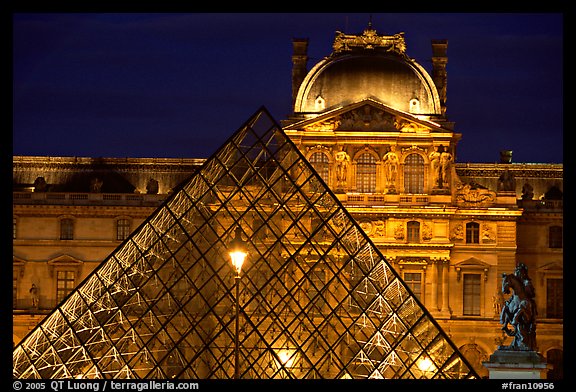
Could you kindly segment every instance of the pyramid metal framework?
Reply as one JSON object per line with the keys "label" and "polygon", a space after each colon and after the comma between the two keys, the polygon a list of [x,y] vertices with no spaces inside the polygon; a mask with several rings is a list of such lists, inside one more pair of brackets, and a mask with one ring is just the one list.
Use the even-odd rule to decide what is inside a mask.
{"label": "pyramid metal framework", "polygon": [[226,250],[237,227],[241,228],[249,253],[240,278],[239,352],[240,377],[255,379],[286,378],[475,378],[479,376],[330,190],[264,107],[259,110],[183,184],[55,309],[13,350],[13,374],[15,378],[131,378],[228,379],[234,376],[235,309],[234,270]]}

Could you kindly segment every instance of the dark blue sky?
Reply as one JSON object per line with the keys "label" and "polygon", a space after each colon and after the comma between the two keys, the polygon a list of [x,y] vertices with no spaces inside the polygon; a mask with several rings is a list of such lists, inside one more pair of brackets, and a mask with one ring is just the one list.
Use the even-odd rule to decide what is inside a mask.
{"label": "dark blue sky", "polygon": [[563,162],[563,15],[559,13],[445,13],[370,14],[366,13],[271,13],[185,13],[136,14],[15,13],[13,17],[13,155],[116,157],[170,157],[207,158],[263,104],[279,122],[290,113],[292,38],[309,38],[309,69],[322,58],[330,54],[335,31],[360,34],[370,21],[379,34],[405,33],[408,55],[430,71],[431,39],[448,39],[448,84],[447,115],[462,135],[457,154],[457,162],[497,162],[501,149],[512,149],[514,162]]}

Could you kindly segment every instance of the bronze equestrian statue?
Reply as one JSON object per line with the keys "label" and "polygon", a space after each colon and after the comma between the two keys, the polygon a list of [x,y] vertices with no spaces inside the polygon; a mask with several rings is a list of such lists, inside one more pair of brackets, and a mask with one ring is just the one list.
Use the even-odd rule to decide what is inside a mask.
{"label": "bronze equestrian statue", "polygon": [[[509,294],[511,288],[513,292],[512,296],[505,302],[500,315],[500,323],[503,325],[502,330],[509,336],[513,337],[512,343],[508,346],[499,346],[498,349],[503,350],[528,351],[536,351],[536,316],[537,312],[535,300],[535,291],[528,273],[526,265],[520,263],[516,268],[514,274],[502,274],[502,293]],[[508,328],[510,324],[513,329]]]}

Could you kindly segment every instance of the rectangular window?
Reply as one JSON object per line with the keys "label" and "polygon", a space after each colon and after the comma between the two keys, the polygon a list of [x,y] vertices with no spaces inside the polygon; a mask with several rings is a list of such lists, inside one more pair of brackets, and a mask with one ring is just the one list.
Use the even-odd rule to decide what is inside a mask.
{"label": "rectangular window", "polygon": [[63,240],[72,240],[74,237],[74,223],[73,219],[67,218],[66,219],[62,219],[60,222],[60,239]]}
{"label": "rectangular window", "polygon": [[16,239],[17,237],[17,218],[13,218],[13,239]]}
{"label": "rectangular window", "polygon": [[420,242],[420,233],[419,231],[420,227],[420,223],[415,221],[411,221],[407,223],[407,238],[408,242],[412,243],[416,243]]}
{"label": "rectangular window", "polygon": [[563,279],[559,278],[554,279],[546,279],[546,318],[563,318]]}
{"label": "rectangular window", "polygon": [[422,293],[422,274],[420,273],[410,273],[406,272],[405,274],[404,272],[404,279],[405,283],[409,286],[412,291],[417,298],[422,299],[421,295]]}
{"label": "rectangular window", "polygon": [[124,240],[129,236],[130,232],[130,220],[128,219],[118,219],[117,222],[117,240],[121,240],[120,241]]}
{"label": "rectangular window", "polygon": [[481,283],[481,274],[464,274],[463,279],[463,315],[480,316]]}
{"label": "rectangular window", "polygon": [[466,224],[466,243],[479,243],[479,240],[480,226],[477,222],[471,222]]}
{"label": "rectangular window", "polygon": [[563,247],[562,238],[563,236],[562,231],[562,227],[560,226],[553,226],[549,227],[549,248],[561,248]]}
{"label": "rectangular window", "polygon": [[56,298],[58,304],[74,289],[75,285],[75,275],[74,271],[57,271],[57,281]]}

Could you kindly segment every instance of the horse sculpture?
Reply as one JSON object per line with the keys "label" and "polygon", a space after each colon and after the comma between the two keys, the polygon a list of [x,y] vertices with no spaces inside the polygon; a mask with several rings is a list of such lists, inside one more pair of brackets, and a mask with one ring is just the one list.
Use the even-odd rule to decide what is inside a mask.
{"label": "horse sculpture", "polygon": [[[500,323],[503,325],[502,330],[509,336],[513,337],[512,343],[508,346],[500,346],[499,349],[509,350],[532,351],[536,351],[536,305],[534,299],[534,289],[530,280],[527,274],[527,268],[524,264],[520,264],[516,269],[514,274],[502,274],[502,293],[509,294],[511,288],[514,294],[505,302],[500,315]],[[510,329],[508,325],[512,325],[513,329]]]}

